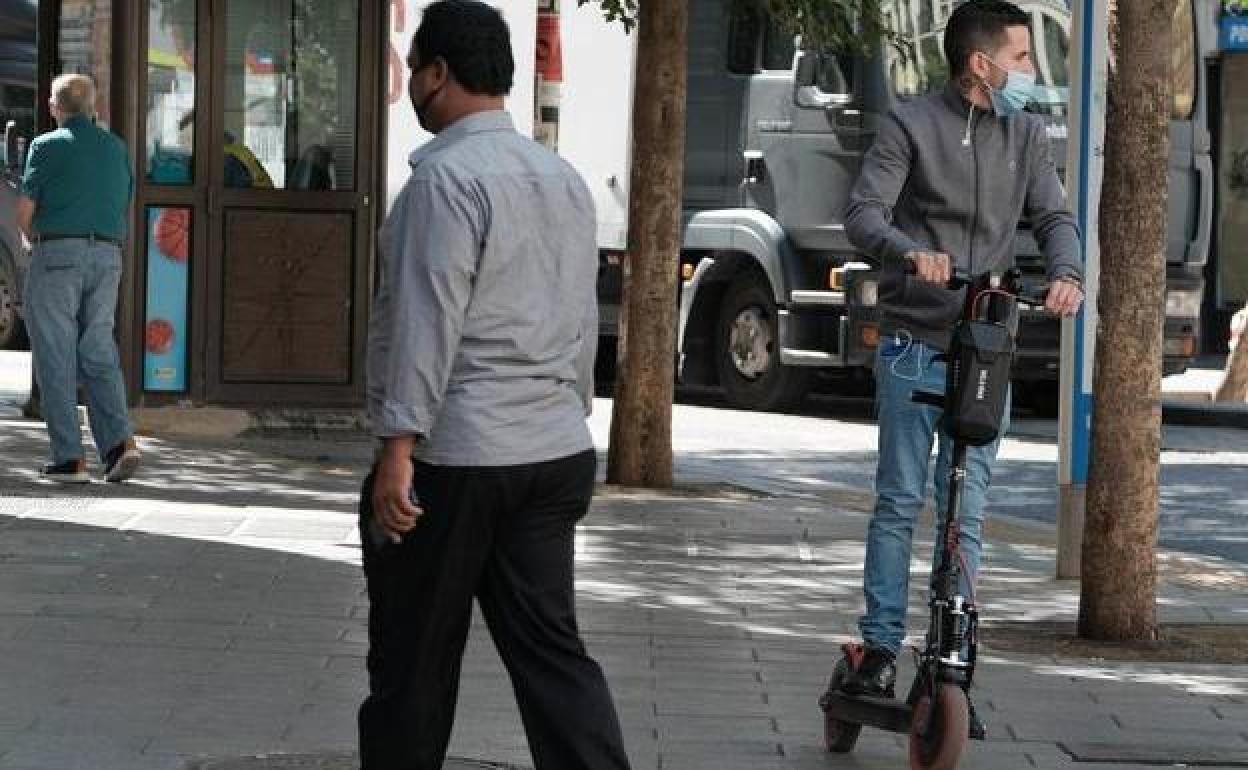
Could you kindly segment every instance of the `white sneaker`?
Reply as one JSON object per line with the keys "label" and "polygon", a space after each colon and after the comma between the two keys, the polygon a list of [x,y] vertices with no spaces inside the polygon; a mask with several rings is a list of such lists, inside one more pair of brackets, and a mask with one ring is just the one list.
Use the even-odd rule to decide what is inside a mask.
{"label": "white sneaker", "polygon": [[140,453],[133,438],[128,438],[108,452],[106,456],[105,481],[116,483],[124,481],[133,476],[138,467],[140,459]]}

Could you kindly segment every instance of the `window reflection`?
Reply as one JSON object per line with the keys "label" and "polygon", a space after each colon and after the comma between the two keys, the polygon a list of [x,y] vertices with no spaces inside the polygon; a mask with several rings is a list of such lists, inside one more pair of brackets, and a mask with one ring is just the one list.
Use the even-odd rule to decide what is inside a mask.
{"label": "window reflection", "polygon": [[273,187],[285,189],[349,190],[354,188],[358,38],[358,3],[335,0],[250,0],[228,4],[225,79],[226,185],[232,187]]}
{"label": "window reflection", "polygon": [[174,185],[190,184],[193,177],[194,137],[196,5],[194,0],[148,0],[148,44],[146,137],[147,179],[155,184]]}
{"label": "window reflection", "polygon": [[91,76],[97,86],[97,118],[102,125],[108,126],[111,118],[112,0],[61,0],[57,47],[59,62],[58,74],[71,73]]}

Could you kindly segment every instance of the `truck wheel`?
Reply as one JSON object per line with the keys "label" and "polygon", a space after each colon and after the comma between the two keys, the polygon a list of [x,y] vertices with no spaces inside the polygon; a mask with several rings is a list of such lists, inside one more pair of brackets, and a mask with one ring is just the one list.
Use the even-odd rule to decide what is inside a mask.
{"label": "truck wheel", "polygon": [[17,314],[18,297],[17,292],[16,267],[7,254],[0,248],[0,349],[25,349],[28,343],[23,322]]}
{"label": "truck wheel", "polygon": [[809,369],[784,366],[780,361],[777,309],[770,291],[763,281],[751,275],[744,275],[733,281],[726,293],[721,307],[716,335],[716,355],[719,378],[727,399],[732,405],[740,408],[765,411],[782,409],[796,405],[806,393],[810,375]]}

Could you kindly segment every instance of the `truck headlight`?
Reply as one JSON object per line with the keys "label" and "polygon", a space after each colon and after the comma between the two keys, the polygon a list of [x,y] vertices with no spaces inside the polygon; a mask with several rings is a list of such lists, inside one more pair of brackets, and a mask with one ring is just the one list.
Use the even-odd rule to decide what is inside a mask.
{"label": "truck headlight", "polygon": [[1202,292],[1195,290],[1168,290],[1166,294],[1166,307],[1165,312],[1167,317],[1174,317],[1195,318],[1201,315]]}
{"label": "truck headlight", "polygon": [[878,301],[878,281],[874,280],[862,280],[856,283],[856,291],[858,303],[862,306],[867,307],[872,307],[876,305]]}
{"label": "truck headlight", "polygon": [[1179,336],[1165,339],[1163,345],[1163,355],[1173,357],[1181,357],[1190,358],[1195,355],[1195,338],[1193,334],[1188,333]]}

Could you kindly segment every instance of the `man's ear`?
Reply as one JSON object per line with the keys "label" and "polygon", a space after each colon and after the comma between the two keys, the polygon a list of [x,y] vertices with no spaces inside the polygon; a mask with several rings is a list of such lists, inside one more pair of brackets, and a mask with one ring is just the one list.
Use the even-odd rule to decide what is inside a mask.
{"label": "man's ear", "polygon": [[971,55],[969,71],[977,84],[985,84],[992,86],[996,83],[997,75],[997,69],[993,64],[987,53],[977,51]]}
{"label": "man's ear", "polygon": [[967,72],[977,79],[982,80],[986,76],[984,70],[986,66],[983,61],[983,54],[977,51],[971,53],[968,60]]}
{"label": "man's ear", "polygon": [[434,60],[432,66],[433,72],[439,87],[452,80],[451,72],[448,64],[445,59],[439,57]]}

